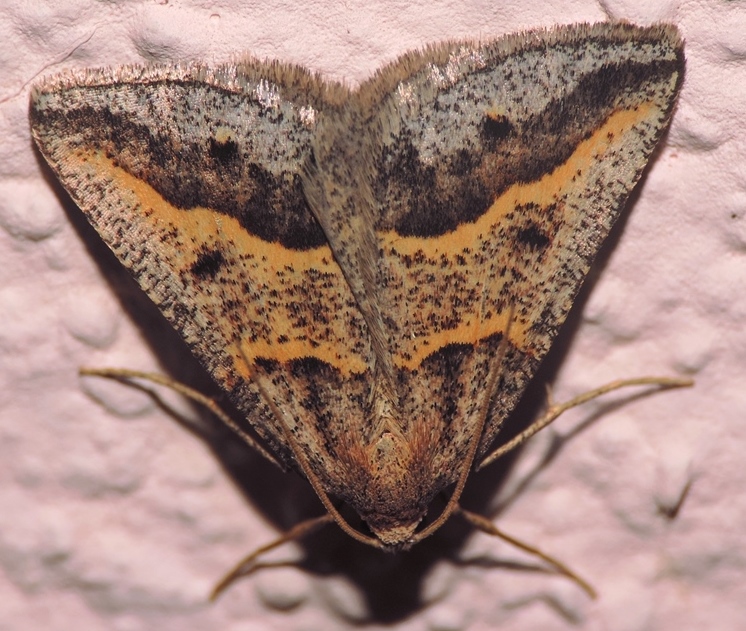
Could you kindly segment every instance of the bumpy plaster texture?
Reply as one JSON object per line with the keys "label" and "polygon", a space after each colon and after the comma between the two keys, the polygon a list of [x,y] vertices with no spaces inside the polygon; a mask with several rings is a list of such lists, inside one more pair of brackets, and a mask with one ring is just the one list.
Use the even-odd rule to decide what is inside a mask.
{"label": "bumpy plaster texture", "polygon": [[[746,6],[736,2],[551,1],[340,2],[143,2],[105,3],[7,0],[0,10],[0,128],[0,441],[0,629],[163,630],[343,629],[355,624],[416,630],[507,629],[607,629],[612,631],[735,629],[746,621],[743,455],[746,451],[745,326],[746,290]],[[592,602],[568,580],[541,571],[535,560],[500,542],[453,524],[406,555],[388,556],[350,541],[333,526],[306,542],[280,548],[266,559],[274,565],[236,584],[216,605],[205,602],[211,586],[239,557],[320,508],[310,489],[294,475],[282,476],[239,445],[209,418],[167,392],[159,402],[138,389],[76,376],[81,364],[159,370],[205,390],[211,387],[187,351],[98,240],[33,150],[27,122],[28,88],[36,77],[58,70],[145,61],[227,60],[241,51],[303,64],[334,78],[358,82],[408,48],[451,37],[490,37],[528,27],[622,17],[642,24],[662,19],[677,23],[687,39],[688,73],[673,125],[540,378],[553,381],[555,398],[567,397],[611,379],[652,373],[694,375],[697,388],[640,398],[623,396],[570,413],[509,462],[473,479],[463,504],[494,516],[504,529],[556,555],[592,581],[601,596]],[[544,395],[541,384],[532,390],[524,414]]]}

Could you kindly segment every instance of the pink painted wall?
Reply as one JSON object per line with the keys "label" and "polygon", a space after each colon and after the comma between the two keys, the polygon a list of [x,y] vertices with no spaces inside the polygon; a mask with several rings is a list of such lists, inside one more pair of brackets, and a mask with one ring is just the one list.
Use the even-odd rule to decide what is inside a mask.
{"label": "pink painted wall", "polygon": [[[743,463],[746,437],[746,5],[738,2],[556,1],[282,2],[115,2],[5,0],[0,11],[0,375],[0,628],[10,630],[335,630],[360,622],[375,630],[387,622],[405,631],[602,629],[610,631],[735,629],[746,623],[746,488]],[[612,18],[675,22],[687,38],[688,74],[670,132],[591,284],[543,375],[554,380],[555,397],[561,400],[612,379],[647,374],[693,374],[697,388],[643,398],[611,397],[625,404],[577,409],[535,439],[512,464],[473,478],[463,504],[495,515],[501,528],[556,555],[593,583],[601,595],[594,603],[568,580],[536,570],[538,563],[502,542],[452,526],[406,555],[384,556],[350,541],[334,527],[305,543],[279,548],[268,561],[307,563],[265,570],[236,584],[214,605],[205,601],[212,584],[242,556],[300,519],[320,512],[312,490],[294,475],[283,476],[238,445],[212,421],[169,392],[162,398],[186,419],[183,426],[142,392],[123,385],[76,377],[79,366],[117,366],[161,371],[201,388],[208,383],[183,347],[97,239],[32,148],[27,121],[28,89],[37,76],[66,69],[147,61],[226,60],[242,52],[303,64],[332,78],[358,82],[407,49],[446,38],[489,38],[525,28]],[[558,437],[569,438],[550,463],[535,471]],[[690,482],[691,490],[675,519],[664,516]],[[200,433],[214,437],[212,451]]]}

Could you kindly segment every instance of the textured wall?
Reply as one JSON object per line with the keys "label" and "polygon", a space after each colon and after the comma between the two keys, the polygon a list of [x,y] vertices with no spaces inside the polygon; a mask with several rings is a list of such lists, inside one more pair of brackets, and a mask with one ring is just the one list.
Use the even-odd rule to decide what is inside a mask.
{"label": "textured wall", "polygon": [[[342,629],[354,622],[416,630],[487,629],[735,629],[746,620],[744,598],[746,498],[741,460],[745,451],[746,263],[746,6],[737,2],[522,2],[332,2],[67,2],[6,0],[0,10],[0,262],[0,630],[280,629]],[[282,564],[239,582],[215,605],[204,601],[215,580],[244,554],[320,508],[311,491],[296,475],[283,476],[241,447],[208,417],[167,392],[162,405],[135,388],[76,376],[81,364],[159,370],[202,389],[211,387],[178,340],[100,242],[33,150],[27,122],[28,88],[36,77],[58,70],[145,61],[226,60],[241,52],[301,63],[334,78],[357,82],[405,50],[445,38],[494,36],[524,28],[605,18],[675,22],[687,40],[688,73],[670,133],[595,271],[543,374],[560,400],[611,379],[646,374],[693,374],[697,388],[645,397],[612,396],[623,405],[592,405],[568,414],[509,463],[472,479],[463,504],[495,516],[503,529],[554,554],[591,581],[601,594],[595,603],[567,580],[538,570],[537,561],[502,543],[454,524],[405,555],[386,556],[350,541],[334,526],[313,539],[276,550],[267,560]],[[688,484],[691,488],[677,515],[670,515]]]}

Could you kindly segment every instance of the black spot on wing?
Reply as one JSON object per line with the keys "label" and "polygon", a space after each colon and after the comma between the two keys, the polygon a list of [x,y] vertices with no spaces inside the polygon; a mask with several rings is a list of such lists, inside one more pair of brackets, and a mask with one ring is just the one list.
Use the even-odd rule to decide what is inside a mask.
{"label": "black spot on wing", "polygon": [[391,160],[387,168],[381,171],[377,184],[384,197],[388,195],[387,208],[402,210],[395,229],[402,235],[427,237],[440,235],[454,229],[460,223],[474,220],[480,216],[491,201],[489,189],[471,175],[482,157],[477,151],[462,150],[429,161],[422,160],[413,139],[402,133],[396,150],[388,155]]}
{"label": "black spot on wing", "polygon": [[480,137],[486,146],[490,146],[495,143],[506,139],[515,132],[515,127],[506,116],[499,116],[489,114],[483,118],[482,125],[480,132]]}
{"label": "black spot on wing", "polygon": [[544,250],[550,243],[550,239],[547,235],[537,224],[531,223],[519,229],[516,235],[517,241],[533,250]]}
{"label": "black spot on wing", "polygon": [[217,250],[211,250],[200,253],[196,262],[190,268],[191,273],[200,280],[204,280],[214,278],[225,264],[225,260],[223,254]]}
{"label": "black spot on wing", "polygon": [[209,154],[214,160],[225,165],[239,158],[239,149],[238,145],[233,139],[221,140],[214,138],[209,138]]}

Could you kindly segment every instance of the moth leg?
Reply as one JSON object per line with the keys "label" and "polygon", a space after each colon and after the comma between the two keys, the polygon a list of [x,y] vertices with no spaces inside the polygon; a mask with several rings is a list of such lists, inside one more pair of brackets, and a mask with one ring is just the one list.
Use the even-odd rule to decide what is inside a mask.
{"label": "moth leg", "polygon": [[214,601],[226,588],[236,580],[248,574],[257,567],[255,562],[258,557],[288,542],[304,537],[324,525],[335,522],[332,514],[327,514],[301,522],[272,542],[259,548],[244,558],[229,572],[219,582],[210,594],[210,600]]}
{"label": "moth leg", "polygon": [[643,377],[626,380],[618,380],[577,396],[564,403],[556,404],[549,401],[549,406],[545,413],[537,420],[511,440],[496,449],[483,459],[476,468],[477,471],[490,464],[503,455],[519,446],[539,431],[548,425],[566,411],[612,391],[631,386],[656,386],[662,389],[689,387],[695,383],[690,379],[659,377]]}
{"label": "moth leg", "polygon": [[83,376],[95,376],[113,379],[124,380],[141,379],[167,387],[200,404],[206,408],[227,426],[242,438],[250,447],[254,449],[264,457],[284,471],[285,467],[266,449],[238,426],[230,417],[213,399],[181,383],[159,374],[123,369],[97,368],[81,368],[78,373]]}
{"label": "moth leg", "polygon": [[535,547],[516,539],[500,530],[487,518],[459,507],[458,512],[471,524],[487,534],[498,537],[518,548],[541,559],[557,570],[561,574],[565,576],[574,582],[580,587],[593,599],[597,599],[597,593],[591,585],[558,560],[544,553]]}

